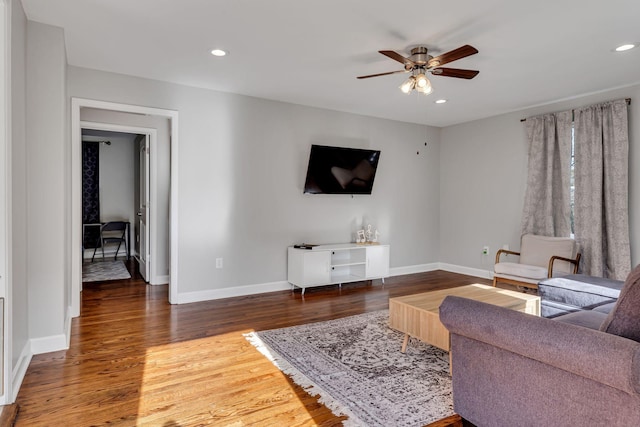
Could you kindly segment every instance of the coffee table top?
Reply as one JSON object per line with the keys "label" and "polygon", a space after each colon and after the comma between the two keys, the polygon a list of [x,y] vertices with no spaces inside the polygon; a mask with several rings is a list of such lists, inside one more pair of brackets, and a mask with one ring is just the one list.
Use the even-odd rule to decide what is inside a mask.
{"label": "coffee table top", "polygon": [[426,311],[438,313],[439,307],[446,296],[451,295],[472,299],[478,301],[508,308],[522,304],[523,301],[532,301],[539,300],[539,296],[504,289],[482,284],[472,284],[464,286],[432,291],[399,297],[389,298],[396,304],[405,304]]}

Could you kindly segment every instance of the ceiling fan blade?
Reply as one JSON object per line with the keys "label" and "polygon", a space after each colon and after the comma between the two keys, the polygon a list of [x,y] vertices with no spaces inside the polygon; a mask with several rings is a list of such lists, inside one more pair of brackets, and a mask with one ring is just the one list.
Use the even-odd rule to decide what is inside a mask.
{"label": "ceiling fan blade", "polygon": [[469,45],[465,45],[461,47],[445,53],[429,60],[427,64],[429,68],[433,67],[437,67],[474,54],[478,53],[478,50],[473,47]]}
{"label": "ceiling fan blade", "polygon": [[414,62],[408,58],[404,57],[396,52],[394,51],[388,51],[384,50],[386,51],[380,51],[378,52],[384,55],[405,65],[405,67],[408,66],[412,67],[416,65],[415,64]]}
{"label": "ceiling fan blade", "polygon": [[474,70],[461,69],[449,68],[436,68],[431,70],[431,73],[434,75],[459,78],[466,79],[471,79],[475,77],[480,71]]}
{"label": "ceiling fan blade", "polygon": [[403,70],[398,70],[400,71],[395,71],[382,73],[370,75],[360,76],[357,77],[357,79],[363,79],[368,78],[381,76],[399,73],[406,73],[409,71]]}

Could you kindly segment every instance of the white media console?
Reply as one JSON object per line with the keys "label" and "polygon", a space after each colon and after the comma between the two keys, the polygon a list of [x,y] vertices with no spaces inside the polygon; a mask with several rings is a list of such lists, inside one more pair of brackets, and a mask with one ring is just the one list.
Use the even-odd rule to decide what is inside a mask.
{"label": "white media console", "polygon": [[303,295],[306,287],[312,287],[376,279],[380,279],[384,282],[384,278],[389,276],[389,245],[375,244],[362,244],[349,243],[345,244],[316,245],[310,249],[288,248],[288,282],[294,286],[302,288]]}

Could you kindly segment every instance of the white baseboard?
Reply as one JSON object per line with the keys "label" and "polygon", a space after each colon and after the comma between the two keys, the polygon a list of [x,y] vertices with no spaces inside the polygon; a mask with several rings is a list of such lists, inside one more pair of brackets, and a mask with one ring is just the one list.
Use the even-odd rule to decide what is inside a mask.
{"label": "white baseboard", "polygon": [[473,276],[486,279],[493,279],[493,274],[491,271],[474,268],[467,267],[451,264],[443,263],[439,263],[440,267],[438,268],[445,271],[451,272]]}
{"label": "white baseboard", "polygon": [[35,338],[30,340],[31,347],[31,351],[34,355],[69,349],[68,348],[67,339],[67,334],[60,334],[46,337],[39,338]]}
{"label": "white baseboard", "polygon": [[398,267],[390,268],[390,276],[397,276],[411,274],[426,272],[432,271],[440,269],[439,263],[431,263],[427,264],[422,264],[410,266]]}
{"label": "white baseboard", "polygon": [[291,286],[288,282],[283,281],[268,283],[218,289],[181,293],[178,294],[177,303],[180,304],[205,301],[219,299],[242,296],[285,290],[290,290]]}
{"label": "white baseboard", "polygon": [[[250,295],[291,289],[291,285],[285,281],[267,283],[217,289],[180,293],[178,293],[177,304],[183,304]],[[432,263],[409,266],[390,268],[389,277],[441,270],[483,278],[488,279],[492,279],[492,273],[489,271],[443,263]]]}
{"label": "white baseboard", "polygon": [[11,400],[5,403],[13,403],[16,399],[27,370],[33,355],[29,341],[28,340],[21,352],[16,365],[12,373],[12,384],[11,386],[12,396],[8,396]]}

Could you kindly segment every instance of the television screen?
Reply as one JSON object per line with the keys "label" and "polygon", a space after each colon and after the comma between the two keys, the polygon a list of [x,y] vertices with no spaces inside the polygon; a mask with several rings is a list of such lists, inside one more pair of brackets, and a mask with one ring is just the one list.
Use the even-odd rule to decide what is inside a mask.
{"label": "television screen", "polygon": [[380,150],[374,150],[347,148],[316,145],[312,144],[304,189],[304,193],[321,194],[371,194],[376,171],[380,155]]}

